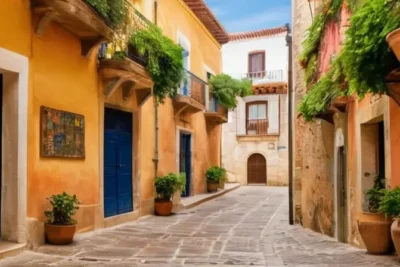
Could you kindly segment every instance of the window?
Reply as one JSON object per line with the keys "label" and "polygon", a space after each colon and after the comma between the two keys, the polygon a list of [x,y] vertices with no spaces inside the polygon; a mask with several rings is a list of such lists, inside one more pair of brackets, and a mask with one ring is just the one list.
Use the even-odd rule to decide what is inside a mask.
{"label": "window", "polygon": [[248,69],[249,77],[250,78],[263,78],[265,75],[265,51],[256,51],[249,53]]}
{"label": "window", "polygon": [[268,118],[268,109],[267,111],[268,103],[265,101],[262,101],[258,102],[252,102],[247,104],[246,121],[247,134],[250,135],[260,135],[267,134],[269,125]]}

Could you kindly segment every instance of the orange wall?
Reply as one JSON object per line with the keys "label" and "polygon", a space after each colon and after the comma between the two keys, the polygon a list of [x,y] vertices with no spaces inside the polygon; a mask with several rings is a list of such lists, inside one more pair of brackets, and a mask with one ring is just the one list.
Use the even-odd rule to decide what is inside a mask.
{"label": "orange wall", "polygon": [[[44,207],[48,205],[45,197],[65,191],[71,194],[76,194],[81,201],[83,205],[99,204],[99,182],[98,178],[99,164],[98,150],[99,146],[98,81],[96,57],[89,60],[81,56],[79,39],[53,23],[42,38],[33,34],[32,51],[32,57],[30,61],[32,88],[32,94],[30,98],[31,112],[33,113],[29,117],[28,184],[28,217],[41,218]],[[39,154],[40,124],[40,105],[85,115],[85,159],[71,159],[61,158],[49,159],[41,158]]]}
{"label": "orange wall", "polygon": [[391,157],[391,188],[393,188],[400,185],[400,167],[399,163],[400,155],[400,108],[398,104],[392,99],[390,99],[390,135]]}

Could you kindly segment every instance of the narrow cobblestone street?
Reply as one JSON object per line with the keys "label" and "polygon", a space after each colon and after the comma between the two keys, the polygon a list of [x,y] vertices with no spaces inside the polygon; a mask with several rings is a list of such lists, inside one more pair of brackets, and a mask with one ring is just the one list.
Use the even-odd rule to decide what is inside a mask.
{"label": "narrow cobblestone street", "polygon": [[337,242],[330,238],[296,226],[288,226],[288,205],[286,188],[257,187],[243,187],[217,199],[201,205],[191,210],[187,210],[170,217],[147,217],[135,222],[116,227],[79,235],[73,245],[60,247],[52,246],[44,246],[35,251],[25,251],[17,256],[0,261],[0,266],[158,266],[322,266],[400,266],[398,257],[376,256],[368,255],[362,250]]}

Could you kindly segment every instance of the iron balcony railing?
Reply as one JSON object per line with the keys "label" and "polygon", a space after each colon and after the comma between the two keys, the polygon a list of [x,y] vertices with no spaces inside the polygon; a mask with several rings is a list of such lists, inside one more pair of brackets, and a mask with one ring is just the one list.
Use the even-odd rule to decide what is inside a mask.
{"label": "iron balcony railing", "polygon": [[247,135],[264,135],[268,134],[269,123],[268,119],[248,119],[247,122]]}
{"label": "iron balcony railing", "polygon": [[194,74],[187,70],[186,71],[186,76],[185,80],[182,84],[182,85],[178,90],[178,94],[183,96],[187,96],[193,99],[203,105],[205,105],[205,94],[207,83],[203,80]]}
{"label": "iron balcony railing", "polygon": [[265,70],[267,71],[252,72],[248,73],[236,74],[232,74],[231,76],[237,79],[244,79],[244,78],[252,80],[254,82],[260,81],[261,82],[283,82],[287,80],[286,75],[284,75],[284,71],[282,70]]}
{"label": "iron balcony railing", "polygon": [[114,50],[114,57],[118,53],[122,53],[130,59],[143,66],[147,66],[147,60],[145,56],[140,56],[135,47],[129,44],[125,51],[120,52],[116,51],[121,49],[121,47],[117,47],[121,44],[128,43],[128,37],[129,39],[131,34],[138,30],[143,29],[147,27],[153,23],[149,20],[134,7],[130,0],[125,0],[125,4],[127,9],[126,18],[125,20],[130,22],[119,30],[117,28],[114,32],[114,39],[118,40],[111,43],[102,43],[99,52],[98,57],[100,60],[108,57],[112,57],[113,55],[108,55],[109,48],[113,48],[110,50]]}

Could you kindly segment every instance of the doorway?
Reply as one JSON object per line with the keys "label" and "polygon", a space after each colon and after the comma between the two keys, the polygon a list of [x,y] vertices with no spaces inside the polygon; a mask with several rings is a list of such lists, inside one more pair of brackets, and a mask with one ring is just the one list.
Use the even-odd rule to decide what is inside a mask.
{"label": "doorway", "polygon": [[187,197],[191,195],[191,160],[192,156],[191,149],[191,134],[186,133],[184,132],[180,132],[180,140],[179,149],[180,147],[179,156],[179,172],[181,173],[185,173],[186,177],[186,182],[185,189],[184,193],[183,191],[181,197]]}
{"label": "doorway", "polygon": [[132,143],[133,133],[133,117],[132,113],[117,110],[109,108],[105,108],[104,135],[104,213],[105,217],[113,216],[133,211],[133,177],[132,172],[133,168],[132,159],[133,147]]}
{"label": "doorway", "polygon": [[260,154],[254,154],[249,157],[248,162],[248,167],[247,176],[248,184],[267,184],[267,169],[266,160],[264,156]]}
{"label": "doorway", "polygon": [[345,151],[343,146],[338,148],[337,153],[337,188],[338,188],[337,192],[338,222],[338,227],[337,225],[338,233],[338,241],[340,242],[347,243],[347,228],[348,230],[347,221],[347,183],[345,169],[346,171],[345,162]]}

